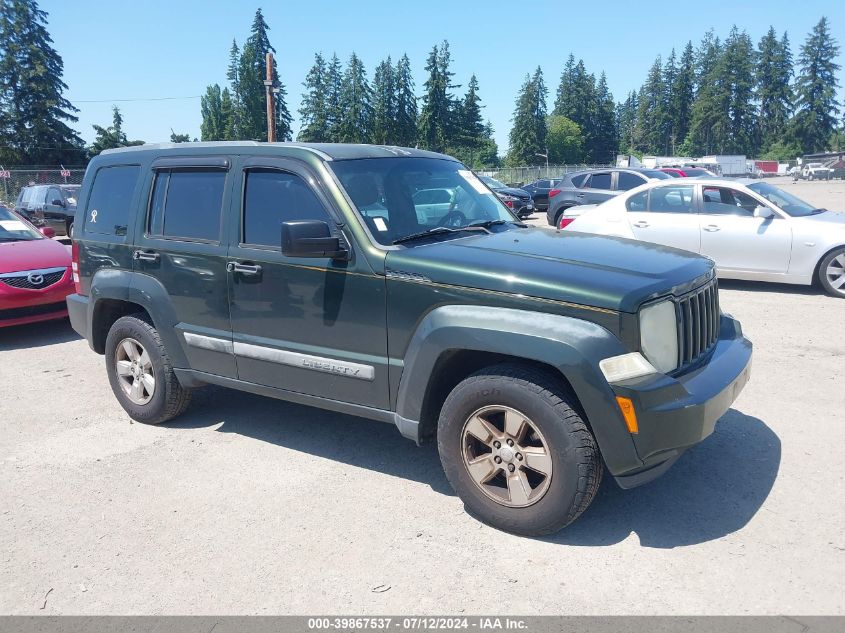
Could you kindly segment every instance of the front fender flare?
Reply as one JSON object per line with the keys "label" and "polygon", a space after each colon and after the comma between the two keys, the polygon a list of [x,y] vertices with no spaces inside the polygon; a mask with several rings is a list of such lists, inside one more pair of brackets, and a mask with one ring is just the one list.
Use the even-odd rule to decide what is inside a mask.
{"label": "front fender flare", "polygon": [[583,408],[607,464],[612,472],[622,472],[642,465],[615,401],[614,394],[598,368],[599,360],[629,352],[614,335],[602,326],[577,318],[531,311],[483,306],[452,305],[435,308],[421,321],[406,350],[403,371],[398,389],[396,410],[406,434],[418,426],[412,421],[419,421],[427,388],[438,359],[445,353],[456,350],[492,352],[538,362],[554,367],[568,380]]}

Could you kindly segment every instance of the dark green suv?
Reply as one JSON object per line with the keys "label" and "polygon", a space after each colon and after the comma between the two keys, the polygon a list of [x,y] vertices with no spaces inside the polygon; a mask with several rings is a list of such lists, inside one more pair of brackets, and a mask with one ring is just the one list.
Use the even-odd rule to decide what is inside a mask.
{"label": "dark green suv", "polygon": [[214,384],[388,422],[417,443],[436,437],[446,475],[470,511],[496,527],[522,534],[544,534],[563,528],[588,507],[599,486],[605,466],[624,489],[657,478],[688,448],[709,435],[748,379],[752,348],[736,320],[720,312],[713,261],[691,253],[639,242],[524,226],[470,170],[448,156],[417,150],[383,146],[238,142],[147,146],[107,151],[92,161],[83,181],[73,247],[76,292],[67,299],[73,326],[105,360],[113,392],[132,419],[156,425],[185,412],[193,387]]}

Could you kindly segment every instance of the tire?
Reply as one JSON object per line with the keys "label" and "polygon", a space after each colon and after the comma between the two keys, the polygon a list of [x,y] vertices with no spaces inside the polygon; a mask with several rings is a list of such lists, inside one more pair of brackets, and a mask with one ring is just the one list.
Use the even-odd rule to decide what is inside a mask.
{"label": "tire", "polygon": [[821,285],[827,294],[839,298],[845,298],[845,247],[840,247],[827,254],[820,262],[818,270],[818,279]]}
{"label": "tire", "polygon": [[66,236],[72,239],[73,235],[73,231],[74,223],[72,220],[67,220],[66,225]]}
{"label": "tire", "polygon": [[[526,536],[538,536],[556,532],[575,520],[592,502],[602,479],[603,465],[595,439],[583,420],[570,404],[570,397],[560,383],[550,375],[533,368],[516,364],[501,364],[477,371],[457,385],[446,399],[439,417],[437,438],[441,462],[448,480],[470,514],[498,529]],[[505,417],[522,421],[524,432],[504,458],[505,442],[514,436],[501,432],[507,429]],[[478,417],[492,424],[501,435],[492,436],[485,446],[470,429],[478,426]],[[469,469],[482,463],[497,473],[484,483],[476,483],[486,475],[472,477]],[[530,493],[513,494],[510,481],[529,481]],[[529,461],[549,471],[548,477],[541,477],[539,472],[527,467]],[[495,448],[497,438],[502,440],[500,449]],[[492,451],[488,460],[486,448]]]}
{"label": "tire", "polygon": [[568,206],[560,209],[560,211],[556,214],[555,219],[554,227],[558,229],[562,228],[560,225],[563,218],[564,218],[566,210],[572,207]]}
{"label": "tire", "polygon": [[[186,410],[191,400],[191,390],[184,388],[177,379],[171,362],[158,333],[146,314],[141,313],[119,318],[112,326],[107,334],[105,355],[107,372],[114,395],[132,419],[145,424],[161,424],[178,416]],[[136,354],[138,358],[138,375],[119,374],[119,368],[128,369],[133,357],[127,349],[126,342],[130,348],[137,344],[142,351],[146,351],[148,359],[145,363],[142,355]],[[133,398],[131,394],[139,395],[126,387],[130,379],[134,387],[136,381],[141,382],[140,397]],[[152,376],[154,382],[150,389],[148,376]]]}

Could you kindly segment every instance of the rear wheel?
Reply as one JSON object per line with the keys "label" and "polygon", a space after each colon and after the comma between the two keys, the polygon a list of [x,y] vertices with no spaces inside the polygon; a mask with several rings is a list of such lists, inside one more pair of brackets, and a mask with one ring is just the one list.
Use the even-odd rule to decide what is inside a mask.
{"label": "rear wheel", "polygon": [[603,467],[595,440],[582,419],[569,403],[570,397],[553,377],[537,369],[513,364],[503,364],[481,370],[464,380],[451,392],[443,406],[438,425],[438,448],[446,476],[470,513],[494,527],[513,533],[536,536],[556,532],[573,521],[587,508],[597,492],[602,477]]}
{"label": "rear wheel", "polygon": [[109,379],[113,392],[123,408],[135,421],[151,424],[158,424],[171,420],[184,412],[190,402],[192,392],[180,385],[158,332],[144,313],[119,318],[109,330],[106,342],[106,362]]}
{"label": "rear wheel", "polygon": [[564,220],[567,219],[565,214],[567,210],[571,208],[571,207],[566,207],[560,210],[555,220],[555,227],[559,229],[565,229]]}
{"label": "rear wheel", "polygon": [[845,247],[841,247],[833,251],[825,256],[820,263],[818,274],[819,280],[822,286],[828,294],[840,298],[845,298]]}

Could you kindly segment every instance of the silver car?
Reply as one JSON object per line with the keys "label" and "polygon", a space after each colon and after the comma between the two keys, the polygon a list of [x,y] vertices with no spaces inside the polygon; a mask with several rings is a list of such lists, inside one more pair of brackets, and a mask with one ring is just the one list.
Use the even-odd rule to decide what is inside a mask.
{"label": "silver car", "polygon": [[679,248],[708,256],[716,262],[719,276],[725,278],[810,285],[817,280],[828,293],[845,299],[845,214],[816,208],[780,188],[759,180],[690,179],[651,182],[594,207],[584,208],[566,230],[625,237]]}

